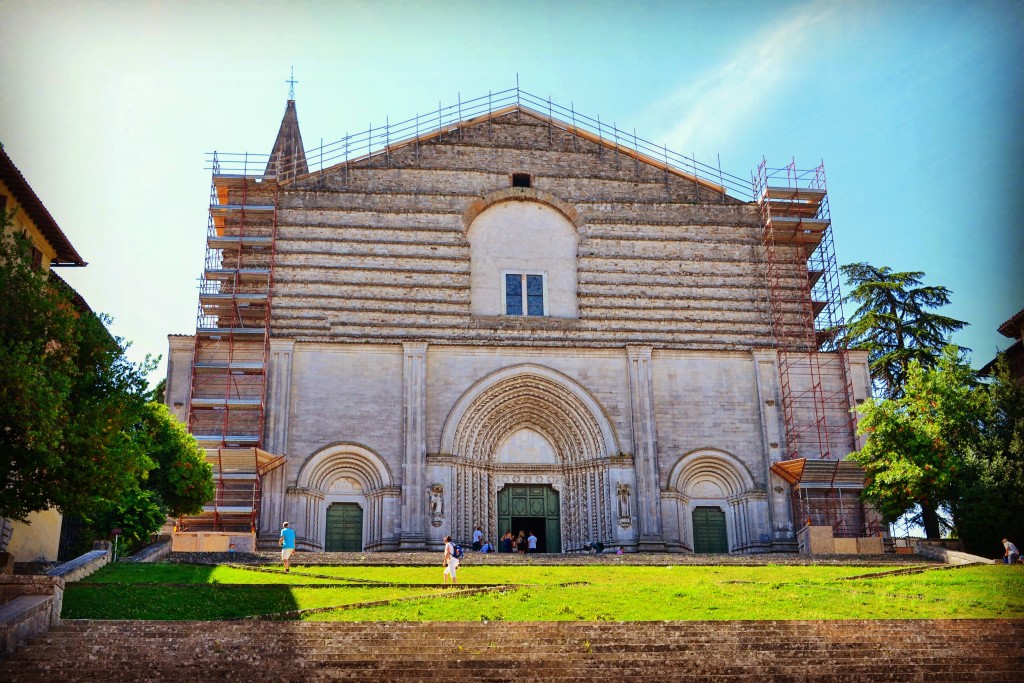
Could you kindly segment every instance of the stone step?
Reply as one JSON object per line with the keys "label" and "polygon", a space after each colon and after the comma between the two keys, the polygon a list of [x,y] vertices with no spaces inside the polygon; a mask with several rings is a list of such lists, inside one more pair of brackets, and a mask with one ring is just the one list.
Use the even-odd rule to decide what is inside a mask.
{"label": "stone step", "polygon": [[270,680],[293,681],[356,680],[483,681],[592,681],[599,677],[620,680],[633,677],[646,681],[679,681],[688,676],[708,681],[808,681],[831,682],[866,681],[1017,681],[1019,671],[1012,668],[978,670],[950,667],[940,670],[919,669],[914,667],[893,667],[884,663],[876,663],[874,667],[850,671],[827,665],[810,668],[739,668],[734,670],[707,668],[691,672],[683,672],[653,663],[615,669],[596,669],[588,667],[577,670],[538,669],[499,663],[476,671],[453,667],[426,671],[417,667],[355,668],[283,668],[279,670],[254,669],[237,666],[213,667],[178,666],[164,670],[152,670],[146,667],[127,669],[123,667],[85,668],[73,672],[43,671],[36,672],[10,671],[0,672],[0,681],[93,681],[97,680],[174,681],[251,680],[253,675]]}

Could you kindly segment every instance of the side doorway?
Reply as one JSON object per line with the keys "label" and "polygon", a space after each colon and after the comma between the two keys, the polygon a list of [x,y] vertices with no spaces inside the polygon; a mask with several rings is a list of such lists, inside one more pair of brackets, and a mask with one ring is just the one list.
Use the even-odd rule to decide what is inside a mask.
{"label": "side doorway", "polygon": [[325,552],[359,552],[363,550],[363,509],[358,503],[334,503],[327,509],[325,544]]}
{"label": "side doorway", "polygon": [[560,505],[558,492],[548,486],[512,485],[504,487],[498,494],[498,526],[497,533],[499,538],[509,529],[515,537],[521,529],[527,533],[533,531],[538,540],[537,551],[543,553],[561,553]]}
{"label": "side doorway", "polygon": [[693,509],[692,517],[694,545],[693,547],[694,553],[720,553],[724,554],[729,552],[725,512],[718,507],[712,506],[700,506]]}

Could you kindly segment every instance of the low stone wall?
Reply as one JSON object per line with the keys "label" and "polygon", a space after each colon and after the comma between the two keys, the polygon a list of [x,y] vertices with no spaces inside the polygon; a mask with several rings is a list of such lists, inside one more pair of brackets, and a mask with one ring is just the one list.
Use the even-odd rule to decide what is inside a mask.
{"label": "low stone wall", "polygon": [[915,551],[918,555],[943,562],[952,565],[983,564],[992,564],[995,560],[944,547],[933,543],[923,542],[917,542],[915,545]]}
{"label": "low stone wall", "polygon": [[158,562],[166,558],[171,553],[171,541],[158,542],[144,548],[130,557],[125,559],[126,562],[139,563],[153,563]]}
{"label": "low stone wall", "polygon": [[59,625],[65,581],[61,577],[45,576],[24,576],[2,575],[0,579],[0,657],[8,655],[29,639],[47,632],[51,626]]}
{"label": "low stone wall", "polygon": [[69,582],[77,581],[90,575],[111,561],[111,543],[106,541],[94,543],[94,550],[56,567],[47,572],[47,576],[59,577]]}
{"label": "low stone wall", "polygon": [[59,625],[65,584],[88,576],[111,561],[110,542],[96,542],[94,550],[52,569],[42,576],[0,575],[0,656],[8,655],[30,638],[46,633],[51,626]]}

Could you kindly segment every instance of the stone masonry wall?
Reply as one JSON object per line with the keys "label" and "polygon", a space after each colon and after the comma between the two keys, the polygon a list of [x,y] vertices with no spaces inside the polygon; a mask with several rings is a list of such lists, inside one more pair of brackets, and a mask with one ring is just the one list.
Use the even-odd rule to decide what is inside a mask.
{"label": "stone masonry wall", "polygon": [[[770,346],[770,324],[756,208],[548,125],[524,113],[513,112],[490,122],[478,123],[434,139],[306,177],[281,188],[272,327],[273,337],[313,341],[391,342],[415,339],[437,344],[509,344],[534,346],[619,347],[629,343],[652,344],[659,348],[734,350]],[[471,317],[470,312],[470,263],[466,221],[474,201],[509,189],[511,172],[531,173],[534,192],[558,199],[576,212],[579,318]],[[797,288],[804,273],[793,271],[790,285]]]}

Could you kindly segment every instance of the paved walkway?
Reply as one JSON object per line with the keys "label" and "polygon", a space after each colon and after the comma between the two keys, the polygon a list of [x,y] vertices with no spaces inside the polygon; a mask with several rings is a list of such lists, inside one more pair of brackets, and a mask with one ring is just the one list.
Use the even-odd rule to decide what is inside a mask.
{"label": "paved walkway", "polygon": [[[562,554],[480,554],[467,549],[463,564],[486,565],[656,565],[660,566],[677,565],[709,566],[736,565],[752,566],[771,565],[799,566],[804,565],[885,566],[898,566],[943,563],[917,555],[884,554],[880,555],[804,555],[785,553],[763,554],[735,554],[628,553],[621,556],[606,552],[598,555],[580,553]],[[441,551],[431,552],[394,552],[336,553],[298,552],[292,557],[292,565],[432,566],[441,564]],[[279,554],[274,552],[251,553],[173,553],[166,559],[171,562],[200,563],[276,564],[280,562]]]}

